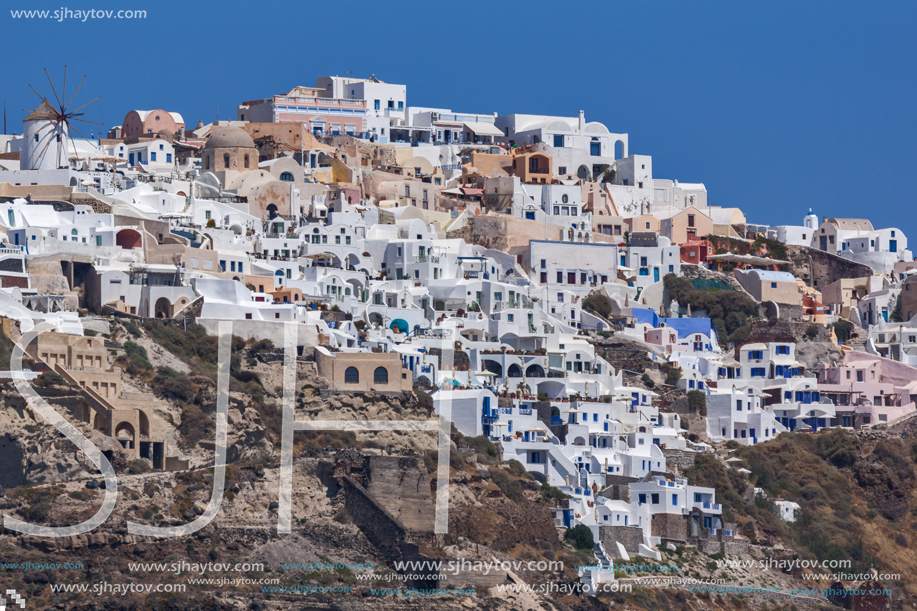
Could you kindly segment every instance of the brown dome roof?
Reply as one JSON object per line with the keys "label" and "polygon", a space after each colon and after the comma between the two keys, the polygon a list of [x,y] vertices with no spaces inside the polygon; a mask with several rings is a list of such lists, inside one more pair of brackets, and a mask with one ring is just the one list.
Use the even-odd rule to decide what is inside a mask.
{"label": "brown dome roof", "polygon": [[256,148],[253,140],[249,134],[240,128],[231,126],[216,127],[214,132],[206,142],[204,146],[205,149],[226,148]]}

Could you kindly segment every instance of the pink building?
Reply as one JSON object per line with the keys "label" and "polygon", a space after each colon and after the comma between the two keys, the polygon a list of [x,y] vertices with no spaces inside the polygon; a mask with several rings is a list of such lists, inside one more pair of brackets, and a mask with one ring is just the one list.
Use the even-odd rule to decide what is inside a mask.
{"label": "pink building", "polygon": [[917,370],[901,363],[865,353],[849,351],[844,353],[844,363],[834,367],[821,362],[817,368],[818,386],[822,396],[834,401],[837,426],[856,429],[882,424],[888,424],[915,411],[917,396]]}
{"label": "pink building", "polygon": [[126,139],[138,138],[142,136],[152,137],[164,130],[174,135],[184,134],[185,122],[179,113],[158,109],[149,111],[139,110],[133,110],[127,113],[123,122],[120,137]]}
{"label": "pink building", "polygon": [[346,134],[359,137],[365,132],[367,111],[365,100],[327,98],[321,96],[327,94],[326,90],[299,86],[286,94],[274,96],[270,98],[243,102],[237,109],[237,118],[241,121],[269,123],[294,122],[304,123],[312,134],[321,137]]}

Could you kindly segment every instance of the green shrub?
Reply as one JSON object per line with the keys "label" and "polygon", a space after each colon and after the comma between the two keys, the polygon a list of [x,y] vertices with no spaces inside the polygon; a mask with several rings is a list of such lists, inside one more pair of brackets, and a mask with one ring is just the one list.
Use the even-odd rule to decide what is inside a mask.
{"label": "green shrub", "polygon": [[612,301],[603,293],[596,293],[590,295],[583,300],[583,308],[607,319],[612,314]]}
{"label": "green shrub", "polygon": [[507,468],[510,472],[512,474],[517,477],[523,477],[527,472],[523,464],[517,460],[511,459],[507,464]]}
{"label": "green shrub", "polygon": [[273,342],[269,339],[262,339],[252,342],[250,347],[250,351],[254,353],[266,352],[270,352],[274,350],[275,346]]}
{"label": "green shrub", "polygon": [[38,387],[45,388],[52,385],[63,384],[63,378],[53,370],[47,370],[37,377],[34,382]]}
{"label": "green shrub", "polygon": [[135,459],[131,460],[128,466],[128,472],[131,474],[141,474],[149,472],[150,470],[149,464],[143,459]]}
{"label": "green shrub", "polygon": [[476,437],[466,437],[465,440],[469,447],[480,453],[492,458],[497,458],[498,454],[496,446],[485,436],[480,436]]}
{"label": "green shrub", "polygon": [[523,488],[518,479],[513,478],[504,471],[498,468],[491,468],[491,481],[498,486],[501,491],[506,497],[514,502],[521,502],[525,500],[523,492]]}
{"label": "green shrub", "polygon": [[141,333],[142,333],[140,328],[134,321],[130,320],[126,320],[122,322],[122,324],[127,332],[133,337],[136,338],[140,337]]}
{"label": "green shrub", "polygon": [[147,352],[145,348],[136,343],[128,340],[124,345],[124,351],[129,363],[140,369],[152,369],[152,365],[148,358]]}
{"label": "green shrub", "polygon": [[567,495],[557,488],[550,485],[546,482],[543,482],[541,486],[541,491],[544,499],[548,501],[559,503],[568,498]]}
{"label": "green shrub", "polygon": [[687,397],[689,405],[689,409],[691,413],[698,413],[703,416],[707,416],[706,395],[702,390],[692,390],[687,393]]}
{"label": "green shrub", "polygon": [[814,340],[818,337],[819,331],[819,326],[815,325],[810,325],[805,332],[805,337],[810,340]]}
{"label": "green shrub", "polygon": [[845,343],[849,338],[853,328],[852,324],[845,320],[838,320],[833,324],[834,330],[838,340],[842,343]]}
{"label": "green shrub", "polygon": [[46,491],[40,491],[34,495],[29,505],[24,511],[27,521],[40,523],[47,522],[50,517],[52,498],[50,493]]}
{"label": "green shrub", "polygon": [[669,367],[666,371],[666,379],[665,383],[670,386],[676,386],[682,375],[681,370],[677,367]]}
{"label": "green shrub", "polygon": [[592,550],[595,544],[592,532],[590,528],[583,524],[579,524],[572,528],[567,529],[564,536],[565,541],[569,542],[575,549],[582,550]]}
{"label": "green shrub", "polygon": [[182,402],[190,402],[196,397],[200,387],[196,384],[186,375],[168,367],[161,367],[157,370],[157,374],[152,383],[158,394],[167,398]]}

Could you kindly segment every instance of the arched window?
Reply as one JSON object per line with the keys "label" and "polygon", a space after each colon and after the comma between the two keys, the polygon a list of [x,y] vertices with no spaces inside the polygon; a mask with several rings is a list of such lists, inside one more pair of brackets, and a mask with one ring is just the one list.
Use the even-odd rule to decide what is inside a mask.
{"label": "arched window", "polygon": [[348,367],[345,372],[345,383],[350,384],[359,384],[359,374],[358,370],[354,367]]}
{"label": "arched window", "polygon": [[564,204],[568,203],[569,199],[567,194],[564,194],[562,197],[562,203],[564,203]]}
{"label": "arched window", "polygon": [[71,235],[76,236],[78,235],[78,230],[74,229],[71,230]]}
{"label": "arched window", "polygon": [[294,182],[294,178],[291,172],[283,172],[280,176],[280,181],[287,182]]}
{"label": "arched window", "polygon": [[386,368],[382,367],[377,367],[374,372],[374,383],[379,384],[388,384],[388,373]]}
{"label": "arched window", "polygon": [[249,155],[246,154],[244,157],[244,168],[249,168]]}
{"label": "arched window", "polygon": [[230,155],[227,153],[223,155],[224,165],[224,167],[228,169],[230,166]]}

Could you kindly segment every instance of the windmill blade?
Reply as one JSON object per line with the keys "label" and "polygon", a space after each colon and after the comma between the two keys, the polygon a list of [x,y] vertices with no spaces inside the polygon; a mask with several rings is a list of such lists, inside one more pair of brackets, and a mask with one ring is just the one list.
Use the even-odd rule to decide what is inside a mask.
{"label": "windmill blade", "polygon": [[78,108],[73,111],[73,112],[68,114],[71,116],[77,111],[91,104],[96,101],[101,97],[97,95],[97,97]]}
{"label": "windmill blade", "polygon": [[48,73],[47,69],[44,69],[45,73],[51,86],[53,92],[57,100],[60,111],[63,115],[63,106],[60,101],[60,98],[58,97],[55,89]]}
{"label": "windmill blade", "polygon": [[[66,100],[66,89],[67,71],[67,67],[65,64],[64,76],[62,92],[61,97],[64,100]],[[62,104],[61,111],[64,112],[64,107]]]}
{"label": "windmill blade", "polygon": [[[65,121],[66,126],[67,125],[68,129],[71,129],[75,131],[84,141],[88,141],[76,128],[76,127],[71,125],[70,123]],[[71,140],[73,139],[71,135]]]}
{"label": "windmill blade", "polygon": [[30,85],[29,84],[30,89],[43,101],[45,101],[44,97],[35,90],[35,88]]}
{"label": "windmill blade", "polygon": [[[79,160],[79,156],[75,143],[75,142],[71,135],[70,139],[74,152],[74,157],[76,157],[78,162]],[[68,126],[69,128],[69,123]]]}
{"label": "windmill blade", "polygon": [[94,124],[99,125],[103,125],[103,123],[99,122],[91,121],[83,119],[76,118],[72,116],[68,116],[68,121],[77,121]]}
{"label": "windmill blade", "polygon": [[84,76],[76,90],[70,99],[67,103],[68,108],[70,105],[82,86],[86,78],[86,76]]}

